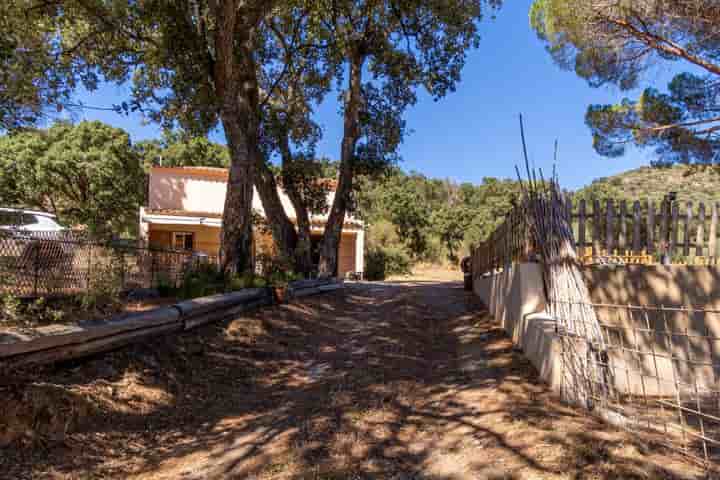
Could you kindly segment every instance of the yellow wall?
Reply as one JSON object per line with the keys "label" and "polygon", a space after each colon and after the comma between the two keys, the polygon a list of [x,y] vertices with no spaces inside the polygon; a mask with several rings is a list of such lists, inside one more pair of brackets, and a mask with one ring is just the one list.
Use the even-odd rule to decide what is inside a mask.
{"label": "yellow wall", "polygon": [[356,252],[356,233],[342,233],[339,249],[338,262],[338,276],[344,279],[346,272],[354,272],[358,270],[355,266]]}
{"label": "yellow wall", "polygon": [[202,252],[213,256],[218,255],[220,244],[220,228],[198,225],[171,225],[149,224],[149,242],[151,246],[156,246],[166,248],[172,248],[172,232],[191,232],[195,234],[194,243],[194,247],[195,251]]}
{"label": "yellow wall", "polygon": [[[194,243],[195,250],[213,256],[218,255],[220,247],[220,229],[215,227],[192,225],[173,225],[149,224],[148,238],[150,245],[162,248],[172,249],[172,232],[191,232],[195,234]],[[339,249],[338,271],[339,277],[344,277],[346,273],[358,271],[356,267],[356,233],[342,233]],[[258,253],[268,253],[268,246],[272,246],[272,240],[269,234],[256,233],[255,241]]]}

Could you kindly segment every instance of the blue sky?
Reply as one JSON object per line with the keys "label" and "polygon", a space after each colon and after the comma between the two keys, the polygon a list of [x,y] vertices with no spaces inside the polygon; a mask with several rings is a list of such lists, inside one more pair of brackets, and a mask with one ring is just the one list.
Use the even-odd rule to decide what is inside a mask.
{"label": "blue sky", "polygon": [[[552,169],[553,146],[555,139],[559,140],[558,174],[564,188],[578,188],[598,178],[647,164],[652,157],[650,151],[631,151],[623,157],[611,159],[598,156],[592,148],[590,132],[583,122],[587,105],[594,103],[614,103],[626,96],[636,96],[634,92],[621,92],[613,87],[593,89],[575,75],[556,66],[529,25],[528,12],[532,0],[509,0],[493,20],[487,19],[482,24],[483,37],[479,49],[470,53],[457,91],[436,103],[422,92],[417,104],[407,112],[406,117],[411,133],[401,148],[403,169],[418,171],[428,176],[478,183],[485,177],[514,177],[514,166],[523,162],[517,115],[523,112],[530,157],[535,165],[548,172]],[[317,120],[324,128],[324,136],[318,147],[318,155],[338,158],[343,126],[334,94],[318,110]],[[86,110],[81,117],[87,119],[97,119],[128,130],[134,140],[157,137],[160,131],[156,125],[146,125],[138,115],[122,116],[114,113]],[[125,86],[104,85],[96,92],[81,95],[80,99],[90,105],[110,105],[126,98],[129,89]],[[673,72],[666,69],[655,72],[646,80],[662,89]]]}

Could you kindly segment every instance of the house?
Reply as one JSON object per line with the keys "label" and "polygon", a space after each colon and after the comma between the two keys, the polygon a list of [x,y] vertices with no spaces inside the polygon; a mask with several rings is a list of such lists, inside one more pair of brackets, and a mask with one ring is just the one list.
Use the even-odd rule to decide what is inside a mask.
{"label": "house", "polygon": [[[223,213],[228,175],[228,169],[212,167],[153,167],[149,175],[147,207],[140,208],[140,237],[146,244],[158,247],[200,252],[213,256],[219,253]],[[339,248],[338,274],[343,277],[350,273],[362,274],[364,270],[364,225],[360,220],[351,216],[346,216]],[[324,231],[327,215],[313,215],[311,219],[312,229],[313,251],[317,252],[317,247]],[[295,211],[287,195],[279,188],[280,199],[290,219],[296,219]],[[264,211],[258,195],[254,190],[252,208],[264,217]],[[254,235],[255,243],[269,243],[269,239],[256,231]],[[329,192],[328,204],[332,203],[334,192]],[[316,253],[314,259],[319,261]]]}

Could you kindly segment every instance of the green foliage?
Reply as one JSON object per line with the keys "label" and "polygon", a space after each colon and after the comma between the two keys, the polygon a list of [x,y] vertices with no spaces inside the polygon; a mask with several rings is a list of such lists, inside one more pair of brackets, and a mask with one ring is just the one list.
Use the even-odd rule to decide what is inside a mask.
{"label": "green foliage", "polygon": [[394,275],[403,275],[410,274],[412,263],[410,258],[401,247],[395,246],[390,246],[386,247],[377,247],[371,248],[366,251],[366,255],[365,276],[367,280],[384,280],[386,277]]}
{"label": "green foliage", "polygon": [[459,185],[447,180],[431,179],[416,173],[406,174],[399,170],[395,170],[383,178],[363,178],[359,183],[357,213],[368,223],[367,242],[368,252],[376,252],[374,257],[368,257],[366,268],[376,268],[369,264],[377,259],[376,265],[384,265],[383,255],[400,258],[397,252],[402,252],[404,258],[412,259],[411,264],[418,261],[439,263],[447,259],[454,263],[460,257],[470,252],[470,247],[485,239],[503,219],[520,190],[517,182],[487,178],[479,186],[466,183]]}
{"label": "green foliage", "polygon": [[623,156],[629,144],[640,147],[654,148],[658,158],[654,163],[659,165],[677,163],[696,163],[703,164],[715,162],[720,149],[718,139],[709,125],[707,109],[714,110],[717,106],[714,99],[706,99],[707,89],[702,78],[688,73],[677,75],[670,84],[668,95],[653,88],[646,88],[637,101],[625,99],[618,105],[590,105],[586,114],[586,122],[592,131],[594,147],[598,153],[610,157]]}
{"label": "green foliage", "polygon": [[263,278],[259,277],[255,277],[252,283],[252,287],[255,288],[264,288],[268,286],[267,280]]}
{"label": "green foliage", "polygon": [[135,143],[135,147],[142,159],[146,169],[152,166],[165,166],[169,167],[180,166],[206,166],[227,168],[230,164],[230,158],[227,146],[212,142],[203,136],[192,136],[186,133],[173,131],[165,129],[160,140],[147,140]]}
{"label": "green foliage", "polygon": [[60,323],[66,315],[66,312],[60,308],[57,308],[53,305],[48,303],[47,299],[40,297],[28,304],[25,308],[25,315],[33,319],[38,322],[45,323]]}
{"label": "green foliage", "polygon": [[120,305],[121,287],[114,264],[104,264],[99,262],[93,265],[89,282],[89,286],[77,297],[82,309],[87,311],[113,309]]}
{"label": "green foliage", "polygon": [[108,236],[134,230],[137,223],[137,212],[144,194],[144,176],[139,156],[132,146],[126,132],[99,122],[82,122],[74,126],[68,123],[59,122],[46,130],[29,131],[0,137],[0,204],[11,205],[18,204],[50,211],[58,215],[60,220],[71,225],[84,224],[90,232],[99,236]]}
{"label": "green foliage", "polygon": [[63,309],[41,297],[29,302],[24,302],[11,294],[4,294],[0,299],[0,324],[5,323],[16,325],[31,326],[40,324],[57,323],[61,323],[67,314]]}
{"label": "green foliage", "polygon": [[247,288],[251,288],[254,286],[255,276],[252,272],[245,272],[241,275],[233,274],[229,275],[226,279],[226,291],[236,291],[241,290]]}
{"label": "green foliage", "polygon": [[78,69],[75,59],[67,55],[59,55],[63,45],[46,41],[53,38],[59,25],[53,20],[55,7],[49,6],[41,8],[26,1],[0,1],[0,29],[3,33],[0,37],[0,130],[9,130],[31,126],[42,120],[48,112],[62,110],[69,100],[72,92],[78,82],[92,87],[98,79],[90,72],[82,78],[78,78],[72,73]]}
{"label": "green foliage", "polygon": [[674,165],[669,167],[644,167],[627,171],[617,175],[598,179],[573,194],[573,198],[575,202],[582,198],[589,202],[596,199],[602,202],[608,199],[618,201],[622,200],[631,201],[640,200],[643,205],[645,200],[651,200],[657,207],[666,195],[672,191],[677,193],[678,200],[683,204],[690,201],[695,205],[704,201],[707,210],[717,199],[717,186],[720,181],[720,171],[719,167],[700,165]]}
{"label": "green foliage", "polygon": [[427,231],[430,225],[430,212],[429,207],[410,182],[394,184],[389,187],[381,201],[387,208],[387,212],[390,222],[395,226],[398,236],[403,239],[411,255],[415,258],[420,258],[427,248]]}
{"label": "green foliage", "polygon": [[275,287],[287,287],[289,283],[298,279],[298,275],[291,271],[275,271],[269,275],[266,280],[268,285]]}
{"label": "green foliage", "polygon": [[174,295],[177,291],[176,285],[171,280],[168,274],[161,272],[158,273],[155,281],[156,283],[156,289],[161,297],[170,297]]}
{"label": "green foliage", "polygon": [[461,204],[453,206],[444,206],[432,213],[432,224],[433,228],[443,243],[447,250],[447,258],[453,264],[459,263],[458,252],[459,248],[465,237],[466,231],[472,220],[472,212],[467,206]]}
{"label": "green foliage", "polygon": [[189,299],[211,295],[223,292],[225,290],[225,286],[223,274],[216,264],[210,263],[201,263],[195,267],[186,271],[181,282],[178,292],[181,298]]}
{"label": "green foliage", "polygon": [[617,105],[593,105],[588,108],[586,122],[592,131],[594,147],[600,154],[611,157],[624,154],[628,145],[655,149],[660,164],[683,163],[714,163],[720,150],[720,141],[717,114],[720,96],[720,62],[720,50],[715,27],[720,19],[720,10],[709,7],[709,2],[620,2],[612,5],[595,0],[535,0],[530,11],[530,22],[554,59],[563,68],[570,69],[594,86],[614,84],[625,90],[637,88],[645,73],[658,64],[680,60],[692,65],[698,73],[679,73],[668,85],[667,94],[647,87],[637,100],[625,99]]}
{"label": "green foliage", "polygon": [[0,321],[9,322],[16,322],[21,316],[21,301],[15,296],[6,292],[0,300]]}

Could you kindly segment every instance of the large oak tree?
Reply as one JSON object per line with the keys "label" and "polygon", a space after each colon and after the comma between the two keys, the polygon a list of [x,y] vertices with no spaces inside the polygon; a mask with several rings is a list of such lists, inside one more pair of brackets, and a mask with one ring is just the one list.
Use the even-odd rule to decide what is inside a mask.
{"label": "large oak tree", "polygon": [[98,122],[84,122],[74,125],[59,121],[47,130],[28,130],[0,137],[0,205],[20,205],[49,211],[57,215],[63,224],[84,225],[94,237],[108,238],[137,229],[137,212],[144,194],[144,174],[140,154],[132,145],[126,131]]}
{"label": "large oak tree", "polygon": [[[34,102],[41,106],[29,111],[39,117],[43,108],[64,106],[76,86],[81,84],[91,90],[103,79],[123,83],[132,79],[133,87],[131,98],[117,108],[124,110],[141,110],[150,118],[169,128],[180,127],[194,134],[204,134],[218,125],[222,126],[228,145],[231,160],[223,222],[222,255],[225,270],[242,271],[250,267],[252,214],[251,206],[259,140],[261,106],[269,93],[261,90],[261,77],[276,75],[277,51],[268,47],[268,23],[285,4],[266,0],[145,0],[135,2],[99,0],[14,0],[3,3],[2,17],[12,16],[10,44],[2,46],[3,63],[19,73],[25,63],[40,62],[33,70],[19,77],[26,85],[39,85],[29,88],[28,100],[10,90],[9,95],[32,107]],[[19,114],[3,116],[11,127],[15,118],[34,119],[18,108]],[[2,77],[6,91],[18,74]],[[52,81],[46,82],[39,75],[47,73]]]}
{"label": "large oak tree", "polygon": [[338,75],[343,119],[343,135],[340,147],[340,161],[337,187],[320,248],[320,274],[331,275],[337,271],[339,242],[346,213],[352,204],[353,183],[357,172],[376,169],[397,160],[397,149],[406,134],[406,126],[402,115],[407,107],[415,103],[417,88],[423,88],[437,100],[454,89],[465,61],[467,50],[479,44],[478,23],[484,12],[484,7],[497,8],[500,0],[307,0],[306,5],[321,18],[320,26],[329,32],[331,52],[343,66]]}

